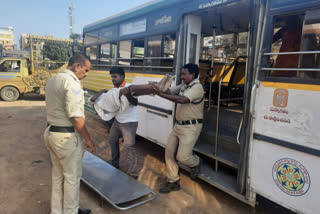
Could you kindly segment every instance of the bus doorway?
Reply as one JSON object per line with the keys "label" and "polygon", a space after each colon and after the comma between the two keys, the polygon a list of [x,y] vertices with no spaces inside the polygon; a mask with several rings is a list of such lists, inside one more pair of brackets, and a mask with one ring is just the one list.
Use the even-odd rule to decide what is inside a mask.
{"label": "bus doorway", "polygon": [[243,153],[245,152],[244,143],[240,141],[243,130],[242,124],[245,105],[249,105],[249,102],[244,99],[244,88],[246,87],[247,63],[247,58],[249,26],[249,6],[247,1],[239,1],[238,3],[212,8],[204,9],[184,16],[184,29],[185,52],[183,56],[183,63],[195,63],[199,65],[200,73],[200,78],[206,93],[206,99],[204,113],[204,122],[202,132],[194,149],[202,158],[201,178],[219,188],[248,203],[248,201],[245,197],[245,173],[239,173],[242,170],[246,171],[246,165],[240,168],[241,159],[246,157]]}

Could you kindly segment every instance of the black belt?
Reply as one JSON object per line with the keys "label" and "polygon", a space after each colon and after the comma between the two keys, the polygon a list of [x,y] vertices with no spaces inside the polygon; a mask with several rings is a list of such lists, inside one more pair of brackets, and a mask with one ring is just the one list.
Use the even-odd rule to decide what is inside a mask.
{"label": "black belt", "polygon": [[71,133],[75,132],[74,127],[66,127],[54,126],[52,125],[49,130],[49,131],[54,132],[70,133]]}
{"label": "black belt", "polygon": [[182,125],[186,125],[197,124],[201,124],[203,120],[201,119],[195,119],[193,120],[181,121],[177,121],[176,120],[177,124]]}

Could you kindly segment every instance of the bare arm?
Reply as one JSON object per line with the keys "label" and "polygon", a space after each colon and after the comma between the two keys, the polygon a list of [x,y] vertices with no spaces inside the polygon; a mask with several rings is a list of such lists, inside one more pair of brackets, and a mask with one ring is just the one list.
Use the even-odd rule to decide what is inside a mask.
{"label": "bare arm", "polygon": [[95,153],[95,148],[92,142],[89,134],[86,128],[84,118],[80,117],[73,117],[75,118],[71,118],[71,119],[73,126],[77,131],[83,138],[85,141],[86,147],[90,149],[92,153]]}
{"label": "bare arm", "polygon": [[176,103],[182,104],[186,104],[191,102],[190,101],[187,97],[178,95],[171,95],[171,94],[159,91],[157,91],[157,95],[161,97]]}

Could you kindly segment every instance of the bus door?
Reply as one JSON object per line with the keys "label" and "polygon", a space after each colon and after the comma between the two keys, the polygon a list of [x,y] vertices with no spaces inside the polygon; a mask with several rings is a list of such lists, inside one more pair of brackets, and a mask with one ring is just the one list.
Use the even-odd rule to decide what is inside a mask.
{"label": "bus door", "polygon": [[253,117],[252,141],[250,147],[249,173],[252,190],[257,193],[281,205],[299,213],[319,213],[320,205],[318,200],[320,173],[319,167],[320,163],[320,116],[319,112],[320,88],[320,1],[311,0],[299,1],[291,1],[269,0],[267,3],[264,30],[260,44],[260,50],[259,75],[257,83],[254,88],[255,100],[252,113]]}
{"label": "bus door", "polygon": [[222,6],[218,8],[208,8],[184,17],[185,35],[185,42],[186,46],[184,58],[184,63],[195,63],[199,65],[200,73],[200,79],[206,92],[205,98],[204,120],[202,132],[195,146],[194,151],[202,158],[201,178],[213,185],[234,196],[243,201],[248,202],[244,195],[244,191],[238,181],[241,169],[240,164],[242,155],[241,149],[245,144],[240,142],[244,105],[248,105],[244,100],[244,94],[247,59],[249,20],[249,3],[245,1],[226,6]]}

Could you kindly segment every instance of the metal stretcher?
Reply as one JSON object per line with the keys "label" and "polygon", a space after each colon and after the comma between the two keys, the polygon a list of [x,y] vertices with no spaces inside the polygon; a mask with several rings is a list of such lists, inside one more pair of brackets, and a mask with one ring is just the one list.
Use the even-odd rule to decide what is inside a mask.
{"label": "metal stretcher", "polygon": [[114,167],[98,157],[86,151],[83,158],[83,171],[81,180],[91,188],[103,198],[116,208],[120,210],[126,210],[137,206],[145,203],[152,200],[156,197],[156,194],[143,184],[140,183],[126,174],[119,170]]}

